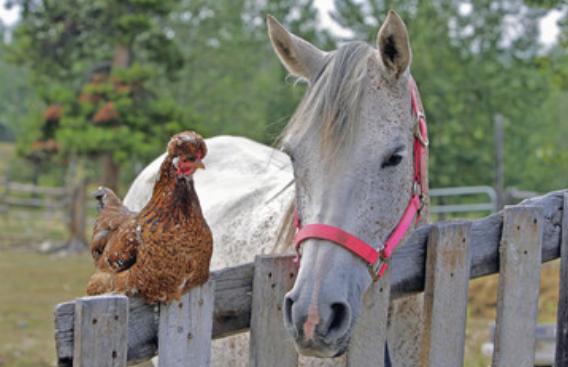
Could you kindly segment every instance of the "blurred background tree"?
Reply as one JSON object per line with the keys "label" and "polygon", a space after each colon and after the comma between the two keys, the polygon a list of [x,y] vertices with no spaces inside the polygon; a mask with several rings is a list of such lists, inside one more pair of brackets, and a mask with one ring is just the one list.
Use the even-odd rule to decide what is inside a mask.
{"label": "blurred background tree", "polygon": [[[549,78],[549,70],[541,70],[542,47],[539,43],[538,25],[547,10],[525,6],[521,0],[478,0],[465,2],[449,0],[431,1],[335,1],[337,10],[332,17],[342,26],[353,31],[352,38],[373,40],[387,10],[396,6],[408,25],[414,55],[412,71],[419,84],[432,134],[430,177],[432,187],[489,184],[493,183],[495,159],[493,124],[496,114],[503,114],[506,119],[506,184],[546,191],[561,184],[547,185],[558,174],[553,170],[543,171],[537,158],[528,168],[526,157],[535,157],[542,144],[531,137],[542,134],[543,128],[550,124],[556,125],[561,121],[545,115],[546,110],[543,106],[553,93]],[[547,183],[541,182],[545,175]]]}
{"label": "blurred background tree", "polygon": [[[14,32],[13,41],[9,46],[9,60],[24,66],[33,74],[31,83],[44,105],[43,116],[51,109],[60,108],[60,115],[45,136],[45,122],[37,110],[27,120],[18,137],[23,154],[45,163],[56,153],[67,157],[74,154],[102,160],[102,184],[117,189],[120,166],[128,169],[123,182],[127,183],[141,167],[160,152],[170,135],[185,128],[195,129],[207,136],[222,134],[240,134],[265,142],[272,142],[302,93],[281,83],[285,75],[273,55],[265,35],[264,14],[268,12],[278,15],[293,29],[305,33],[306,37],[323,45],[330,39],[325,31],[317,30],[317,15],[311,0],[294,1],[272,0],[261,5],[253,1],[167,1],[133,0],[118,2],[109,0],[91,1],[57,1],[21,0],[12,2],[22,8],[22,18]],[[41,142],[51,142],[53,131],[58,148],[37,153]]]}
{"label": "blurred background tree", "polygon": [[[17,2],[22,10],[22,18],[14,33],[14,41],[10,48],[12,61],[25,65],[32,71],[34,84],[38,93],[47,106],[44,116],[57,109],[57,116],[44,120],[39,138],[22,150],[30,156],[37,156],[40,150],[42,160],[48,159],[49,153],[76,154],[102,159],[102,183],[116,190],[118,186],[120,164],[148,158],[157,153],[159,144],[172,133],[180,129],[181,114],[174,101],[153,90],[152,83],[158,74],[171,79],[182,66],[182,56],[164,24],[177,1],[145,0],[120,1],[48,1],[22,0]],[[25,131],[32,135],[38,130],[30,126]]]}
{"label": "blurred background tree", "polygon": [[[9,106],[19,110],[5,130],[29,149],[37,139],[46,141],[45,115],[49,106],[61,106],[62,114],[55,133],[59,156],[79,155],[103,161],[104,183],[116,185],[118,167],[124,167],[122,181],[124,187],[139,169],[162,150],[168,134],[186,128],[196,129],[207,136],[222,134],[244,135],[264,143],[272,143],[294,109],[305,88],[284,83],[286,74],[271,50],[266,34],[264,18],[267,13],[274,14],[292,30],[324,49],[333,49],[341,42],[358,39],[373,43],[379,26],[389,8],[396,8],[408,24],[414,55],[412,71],[420,86],[432,133],[431,178],[433,187],[490,184],[494,181],[494,151],[493,122],[498,113],[505,117],[506,184],[536,191],[546,191],[565,186],[568,176],[566,107],[568,82],[566,7],[561,1],[509,0],[432,0],[336,0],[332,18],[343,31],[338,38],[323,27],[313,0],[221,0],[213,2],[202,0],[132,0],[117,2],[108,0],[86,1],[13,0],[22,10],[21,19],[3,56],[19,66],[7,65],[4,60],[0,67],[11,68],[5,84],[19,86],[28,107],[18,101]],[[563,11],[562,35],[556,43],[545,46],[539,41],[539,22],[552,9]],[[99,170],[94,166],[88,169],[97,177]]]}

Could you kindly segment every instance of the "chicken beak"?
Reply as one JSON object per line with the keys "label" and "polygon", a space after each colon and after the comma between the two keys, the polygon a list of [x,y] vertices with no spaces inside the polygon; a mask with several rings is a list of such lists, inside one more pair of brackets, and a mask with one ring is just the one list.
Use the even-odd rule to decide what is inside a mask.
{"label": "chicken beak", "polygon": [[199,160],[195,162],[194,166],[195,170],[200,169],[205,169],[205,166],[201,160]]}

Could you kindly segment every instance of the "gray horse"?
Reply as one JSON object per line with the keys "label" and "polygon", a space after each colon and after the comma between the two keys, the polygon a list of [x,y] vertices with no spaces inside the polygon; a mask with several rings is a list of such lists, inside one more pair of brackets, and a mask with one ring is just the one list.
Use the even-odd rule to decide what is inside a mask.
{"label": "gray horse", "polygon": [[[274,18],[268,17],[269,35],[277,55],[290,73],[308,82],[308,90],[280,139],[283,152],[240,138],[223,137],[208,140],[209,153],[205,161],[207,170],[196,175],[196,187],[215,240],[213,267],[219,268],[252,261],[255,255],[272,252],[276,243],[294,235],[290,208],[297,207],[304,223],[324,223],[339,227],[378,247],[382,247],[385,240],[397,224],[411,196],[413,177],[413,136],[416,122],[411,113],[408,88],[411,53],[406,27],[398,15],[390,11],[378,34],[376,48],[360,42],[349,43],[332,52],[325,52],[287,31]],[[309,240],[303,243],[299,274],[294,287],[287,296],[284,304],[286,325],[298,349],[304,355],[300,359],[301,366],[336,366],[346,364],[344,355],[361,313],[363,296],[373,283],[366,264],[347,250],[324,240]],[[420,298],[411,297],[392,304],[388,338],[393,365],[400,367],[419,365],[422,309]],[[240,335],[213,342],[212,362],[214,366],[248,366],[248,335]],[[160,157],[142,172],[129,191],[124,203],[134,209],[142,207],[151,192],[160,162]],[[292,251],[291,246],[284,246],[285,251]]]}

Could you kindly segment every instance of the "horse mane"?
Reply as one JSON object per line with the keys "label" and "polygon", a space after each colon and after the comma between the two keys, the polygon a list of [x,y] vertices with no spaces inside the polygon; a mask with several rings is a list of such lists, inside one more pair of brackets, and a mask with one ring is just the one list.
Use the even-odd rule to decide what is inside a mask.
{"label": "horse mane", "polygon": [[[322,164],[331,164],[335,161],[334,157],[344,149],[348,149],[354,143],[355,125],[359,120],[359,114],[361,101],[365,89],[364,84],[367,68],[367,60],[376,50],[364,42],[351,42],[344,45],[335,51],[328,54],[320,71],[310,82],[307,90],[299,105],[278,140],[277,146],[286,150],[287,146],[290,142],[290,137],[294,137],[294,141],[301,141],[306,134],[319,134]],[[293,220],[295,204],[292,198],[281,223],[273,252],[285,252],[291,244],[295,233]]]}
{"label": "horse mane", "polygon": [[327,55],[320,71],[310,82],[307,90],[298,107],[280,136],[280,145],[286,145],[292,135],[299,142],[305,134],[319,134],[321,153],[327,163],[333,162],[335,155],[342,149],[346,149],[353,142],[354,126],[358,120],[361,100],[364,92],[363,82],[366,75],[368,57],[376,50],[364,42],[350,42]]}

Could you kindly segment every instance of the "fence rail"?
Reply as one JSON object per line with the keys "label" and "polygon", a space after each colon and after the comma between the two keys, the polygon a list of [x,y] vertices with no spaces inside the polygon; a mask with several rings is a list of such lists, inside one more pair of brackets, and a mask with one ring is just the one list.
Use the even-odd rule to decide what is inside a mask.
{"label": "fence rail", "polygon": [[[8,207],[12,206],[40,208],[63,208],[67,206],[69,202],[70,189],[63,187],[45,187],[27,183],[13,182],[4,178],[3,189],[0,193],[0,206]],[[22,194],[29,194],[28,197],[22,197]]]}
{"label": "fence rail", "polygon": [[465,187],[454,187],[431,189],[429,192],[430,199],[439,201],[449,197],[460,197],[476,195],[486,195],[490,202],[459,204],[444,204],[432,205],[428,210],[433,214],[465,213],[472,212],[488,212],[492,213],[498,211],[498,200],[496,191],[491,186],[469,186]]}
{"label": "fence rail", "polygon": [[[568,220],[562,214],[568,199],[568,192],[559,191],[528,200],[519,205],[479,220],[428,225],[413,232],[405,245],[398,249],[392,260],[390,279],[390,297],[395,298],[426,290],[426,314],[430,326],[429,335],[423,340],[426,352],[424,366],[452,366],[463,363],[463,346],[457,347],[452,343],[439,343],[443,330],[435,328],[441,322],[454,332],[452,339],[462,345],[465,326],[465,293],[456,302],[455,294],[443,291],[442,282],[455,291],[466,292],[468,279],[496,273],[500,266],[503,271],[499,297],[495,359],[496,366],[515,365],[530,366],[532,348],[520,350],[507,344],[511,334],[518,338],[521,331],[524,345],[534,344],[534,336],[527,335],[534,326],[539,264],[559,257],[562,242],[564,268],[568,258],[568,235],[562,236],[562,231],[568,234]],[[282,333],[281,316],[276,320],[282,295],[291,285],[296,269],[289,257],[270,258],[258,257],[256,262],[213,272],[211,278],[215,285],[211,335],[206,337],[218,338],[252,329],[251,366],[260,366],[268,360],[275,361],[274,367],[294,365],[294,359],[274,358],[274,343],[290,343],[279,337]],[[161,316],[159,310],[132,297],[129,304],[128,333],[128,365],[151,358],[157,353],[156,339]],[[55,333],[59,366],[70,366],[77,352],[77,324],[81,315],[78,311],[83,299],[58,305],[55,311]],[[388,288],[376,287],[370,292],[375,301],[389,300]],[[381,337],[384,327],[370,328],[372,335],[359,336],[367,340],[376,340]],[[515,301],[526,294],[528,285],[532,296],[521,302],[526,305],[515,308]],[[349,350],[348,361],[360,360],[366,357]],[[566,296],[560,301],[559,314],[568,308],[568,301]],[[559,319],[559,330],[568,330],[567,321]],[[565,344],[556,355],[566,355]],[[269,278],[265,273],[268,265],[273,269]],[[386,322],[386,312],[376,319]],[[271,299],[267,309],[263,309],[267,299]],[[449,268],[450,278],[442,276]],[[508,363],[522,359],[522,364]],[[358,337],[359,331],[355,329],[353,338]],[[565,338],[566,333],[560,332],[558,337]],[[517,283],[517,277],[524,277],[522,281]],[[426,253],[427,241],[431,249]],[[564,295],[567,287],[563,279]],[[457,242],[464,246],[451,246]],[[516,356],[510,356],[512,348]],[[255,304],[262,300],[263,306]],[[448,320],[439,320],[444,315]],[[191,317],[187,311],[185,317]]]}
{"label": "fence rail", "polygon": [[[4,232],[0,240],[15,241],[19,242],[32,239],[45,240],[45,228],[53,229],[63,222],[67,228],[68,234],[66,242],[66,248],[71,251],[82,251],[87,248],[85,238],[86,212],[86,181],[82,180],[65,187],[44,187],[26,183],[13,182],[4,177],[3,188],[0,188],[0,214],[8,214],[6,218],[2,216],[3,224],[9,228],[5,232],[18,234],[15,238],[7,238]],[[11,214],[16,213],[21,216],[36,214],[36,209],[43,209],[44,217],[36,220],[29,220],[30,224],[45,226],[44,231],[36,231],[26,226],[26,234],[22,236],[22,232],[10,227],[19,226],[18,220],[10,220]],[[53,215],[55,210],[60,217],[56,221]],[[24,208],[24,210],[9,211],[14,208]]]}

